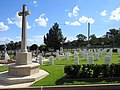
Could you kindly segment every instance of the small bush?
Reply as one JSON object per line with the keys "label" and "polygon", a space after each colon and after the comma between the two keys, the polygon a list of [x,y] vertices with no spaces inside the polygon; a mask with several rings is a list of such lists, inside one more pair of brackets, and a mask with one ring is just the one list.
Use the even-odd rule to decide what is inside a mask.
{"label": "small bush", "polygon": [[66,73],[69,78],[73,78],[78,77],[78,73],[80,69],[81,66],[79,65],[69,65],[64,67],[64,72]]}
{"label": "small bush", "polygon": [[64,72],[65,72],[67,77],[70,78],[90,78],[105,77],[120,77],[120,64],[113,64],[109,65],[105,64],[99,65],[96,64],[92,65],[86,64],[82,64],[84,65],[69,65],[64,67]]}

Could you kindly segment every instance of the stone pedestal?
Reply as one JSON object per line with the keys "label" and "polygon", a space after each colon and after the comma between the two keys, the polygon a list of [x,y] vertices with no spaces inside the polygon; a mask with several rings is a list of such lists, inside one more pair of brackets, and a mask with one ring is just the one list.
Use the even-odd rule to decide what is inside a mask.
{"label": "stone pedestal", "polygon": [[19,52],[17,53],[16,54],[16,65],[21,65],[32,64],[32,53],[30,52]]}
{"label": "stone pedestal", "polygon": [[27,76],[35,74],[39,72],[39,67],[38,69],[39,65],[38,63],[31,63],[33,64],[23,65],[19,65],[13,64],[9,65],[8,69],[9,67],[8,72],[8,74],[14,76]]}
{"label": "stone pedestal", "polygon": [[39,72],[39,64],[37,63],[32,63],[32,57],[31,52],[19,52],[17,53],[16,54],[16,64],[12,64],[8,66],[8,73],[9,75],[20,76],[32,75]]}

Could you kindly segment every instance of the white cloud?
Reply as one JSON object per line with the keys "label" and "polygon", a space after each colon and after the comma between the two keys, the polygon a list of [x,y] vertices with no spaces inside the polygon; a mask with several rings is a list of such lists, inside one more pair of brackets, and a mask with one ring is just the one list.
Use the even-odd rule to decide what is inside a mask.
{"label": "white cloud", "polygon": [[78,13],[79,9],[78,6],[75,6],[73,9],[73,16],[78,16],[79,14]]}
{"label": "white cloud", "polygon": [[88,18],[88,22],[91,24],[95,23],[94,22],[94,19],[92,18]]}
{"label": "white cloud", "polygon": [[80,22],[79,21],[76,21],[69,23],[73,26],[79,26],[80,24]]}
{"label": "white cloud", "polygon": [[67,21],[66,20],[65,25],[70,25],[70,23],[71,22]]}
{"label": "white cloud", "polygon": [[110,20],[114,20],[119,21],[120,19],[120,7],[117,8],[111,12]]}
{"label": "white cloud", "polygon": [[78,13],[79,11],[79,7],[77,6],[75,6],[72,11],[73,12],[69,12],[69,10],[64,10],[68,12],[68,17],[72,18],[71,17],[73,16],[76,17],[80,14]]}
{"label": "white cloud", "polygon": [[33,1],[34,6],[37,7],[38,5],[37,6],[37,1]]}
{"label": "white cloud", "polygon": [[36,2],[38,1],[33,1],[34,4],[38,3]]}
{"label": "white cloud", "polygon": [[68,17],[72,17],[72,13],[68,13]]}
{"label": "white cloud", "polygon": [[41,14],[39,18],[37,19],[35,19],[35,25],[46,27],[47,26],[48,18],[46,18],[42,17],[46,15],[45,14]]}
{"label": "white cloud", "polygon": [[86,23],[88,21],[88,17],[84,16],[83,15],[80,19],[79,17],[79,22],[82,23]]}
{"label": "white cloud", "polygon": [[103,16],[106,16],[107,15],[107,11],[105,10],[104,10],[100,13],[102,17]]}
{"label": "white cloud", "polygon": [[[10,24],[15,24],[17,27],[22,28],[22,17],[18,15],[18,12],[17,12],[15,17],[13,18],[8,18],[7,20],[9,25]],[[31,27],[31,25],[30,27],[27,21],[27,29],[30,29]]]}
{"label": "white cloud", "polygon": [[8,37],[0,37],[0,44],[5,44],[11,42],[9,41],[13,41],[14,40]]}
{"label": "white cloud", "polygon": [[9,27],[2,22],[0,22],[0,31],[5,31],[9,29]]}
{"label": "white cloud", "polygon": [[7,19],[9,25],[10,24],[14,24],[13,21],[10,20],[10,18]]}
{"label": "white cloud", "polygon": [[75,37],[70,37],[68,36],[66,40],[66,42],[69,41],[77,40],[77,38]]}
{"label": "white cloud", "polygon": [[76,26],[80,26],[81,25],[79,21],[75,21],[71,22],[66,21],[65,24],[66,25]]}
{"label": "white cloud", "polygon": [[88,23],[88,21],[91,25],[92,24],[94,23],[94,19],[93,18],[89,18],[85,16],[83,16],[78,19],[78,20],[70,22],[71,21],[67,21],[66,20],[65,25],[78,26],[79,26],[84,23]]}
{"label": "white cloud", "polygon": [[41,35],[39,36],[34,36],[31,38],[27,39],[27,43],[29,46],[33,44],[39,44],[37,45],[43,44],[43,37],[45,36]]}

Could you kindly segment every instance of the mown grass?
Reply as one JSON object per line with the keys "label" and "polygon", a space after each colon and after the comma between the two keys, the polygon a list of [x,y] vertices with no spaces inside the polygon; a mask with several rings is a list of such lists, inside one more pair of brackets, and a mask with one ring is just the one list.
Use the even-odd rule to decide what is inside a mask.
{"label": "mown grass", "polygon": [[[74,64],[74,56],[70,56],[68,60],[64,60],[64,56],[63,58],[62,56],[60,60],[55,60],[55,65],[69,65]],[[119,58],[118,53],[113,53],[111,59],[111,63],[116,63],[114,64],[120,63],[120,56]],[[105,55],[106,55],[108,54],[104,54],[104,56],[103,54],[101,58],[100,56],[100,60],[94,60],[94,64],[104,64],[104,59]],[[84,60],[84,58],[79,54],[78,53],[79,59],[79,64],[88,64],[88,60]],[[48,65],[49,65],[49,61],[48,61],[43,64]]]}
{"label": "mown grass", "polygon": [[[74,64],[74,56],[70,56],[69,60],[64,60],[64,57],[61,57],[61,60],[55,60],[55,65],[53,65],[53,66],[49,64],[49,61],[44,63],[44,65],[42,65],[41,64],[40,69],[46,70],[45,71],[49,72],[49,75],[46,77],[34,83],[32,86],[48,86],[63,85],[76,85],[91,84],[103,84],[116,83],[120,83],[120,81],[106,81],[102,80],[104,81],[94,82],[93,81],[89,82],[76,80],[70,80],[64,79],[65,74],[64,71],[64,67],[65,65],[69,65]],[[111,63],[116,63],[114,64],[120,63],[120,58],[117,53],[113,53],[111,61]],[[84,59],[79,53],[79,64],[88,64],[88,60],[84,60]],[[105,54],[99,59],[101,60],[95,60],[94,63],[97,64],[104,64],[104,56],[107,54]],[[7,70],[8,70],[8,66],[6,65],[2,66],[0,66],[0,72]]]}
{"label": "mown grass", "polygon": [[41,66],[40,65],[40,69],[42,69],[48,72],[50,74],[48,76],[43,79],[38,81],[39,82],[34,83],[33,86],[49,86],[47,85],[51,86],[54,86],[56,82],[56,80],[57,80],[62,77],[64,76],[64,69],[63,71],[64,66],[50,66],[52,65],[46,66],[47,65],[43,66],[45,65]]}
{"label": "mown grass", "polygon": [[[45,71],[49,72],[49,75],[43,79],[38,81],[31,86],[49,86],[64,85],[76,85],[91,84],[105,84],[116,83],[120,83],[120,81],[104,81],[106,80],[94,82],[92,80],[91,82],[76,80],[70,80],[64,79],[65,74],[64,73],[64,67],[65,65],[69,65],[74,64],[74,57],[72,56],[70,56],[69,60],[64,60],[64,57],[61,58],[61,60],[55,60],[55,65],[53,66],[49,65],[49,61],[44,63],[44,65],[40,66],[40,68],[45,70]],[[120,63],[120,56],[119,58],[117,53],[113,53],[111,60],[111,63]],[[97,64],[104,64],[104,58],[106,54],[105,54],[99,59],[101,60],[95,60],[94,63]],[[79,56],[79,64],[88,64],[88,62],[89,61],[85,60],[84,59],[80,54]]]}
{"label": "mown grass", "polygon": [[2,72],[8,70],[8,66],[6,65],[2,65],[4,66],[0,66],[0,72]]}

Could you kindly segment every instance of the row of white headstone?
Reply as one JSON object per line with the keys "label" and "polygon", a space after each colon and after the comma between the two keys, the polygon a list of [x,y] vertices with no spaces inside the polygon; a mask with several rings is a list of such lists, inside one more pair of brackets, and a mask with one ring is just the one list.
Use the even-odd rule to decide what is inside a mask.
{"label": "row of white headstone", "polygon": [[[88,50],[90,51],[84,50],[82,51],[81,49],[80,52],[81,54],[85,60],[88,60],[89,64],[94,64],[94,57],[95,55],[95,59],[98,60],[99,60],[101,56],[107,52],[107,49],[103,49],[102,51],[101,49],[95,50],[94,48],[94,52],[93,54],[93,50]],[[105,56],[104,59],[104,63],[106,64],[110,64],[111,59],[112,55],[112,49],[110,49],[108,53],[109,54]]]}
{"label": "row of white headstone", "polygon": [[[80,53],[84,58],[86,61],[87,59],[89,64],[94,64],[94,60],[99,60],[101,56],[105,53],[108,53],[107,54],[104,58],[104,63],[106,64],[110,64],[112,55],[112,49],[111,49],[107,52],[107,49],[99,50],[101,49],[95,50],[94,48],[94,51],[90,50],[89,51],[85,50],[81,51],[83,50],[80,50]],[[74,51],[74,62],[75,64],[79,64],[79,59],[78,52],[76,51]],[[72,54],[69,52],[65,52],[64,57],[65,60],[68,60],[70,55]],[[48,59],[51,65],[54,65],[54,57],[52,56],[50,56],[49,59]],[[43,61],[45,60],[45,57],[44,59],[41,55],[38,60],[41,65],[43,65]],[[56,53],[56,59],[59,60],[60,60],[60,55],[58,50]],[[120,54],[120,49],[118,49],[118,53]],[[95,55],[95,59],[94,57]]]}

